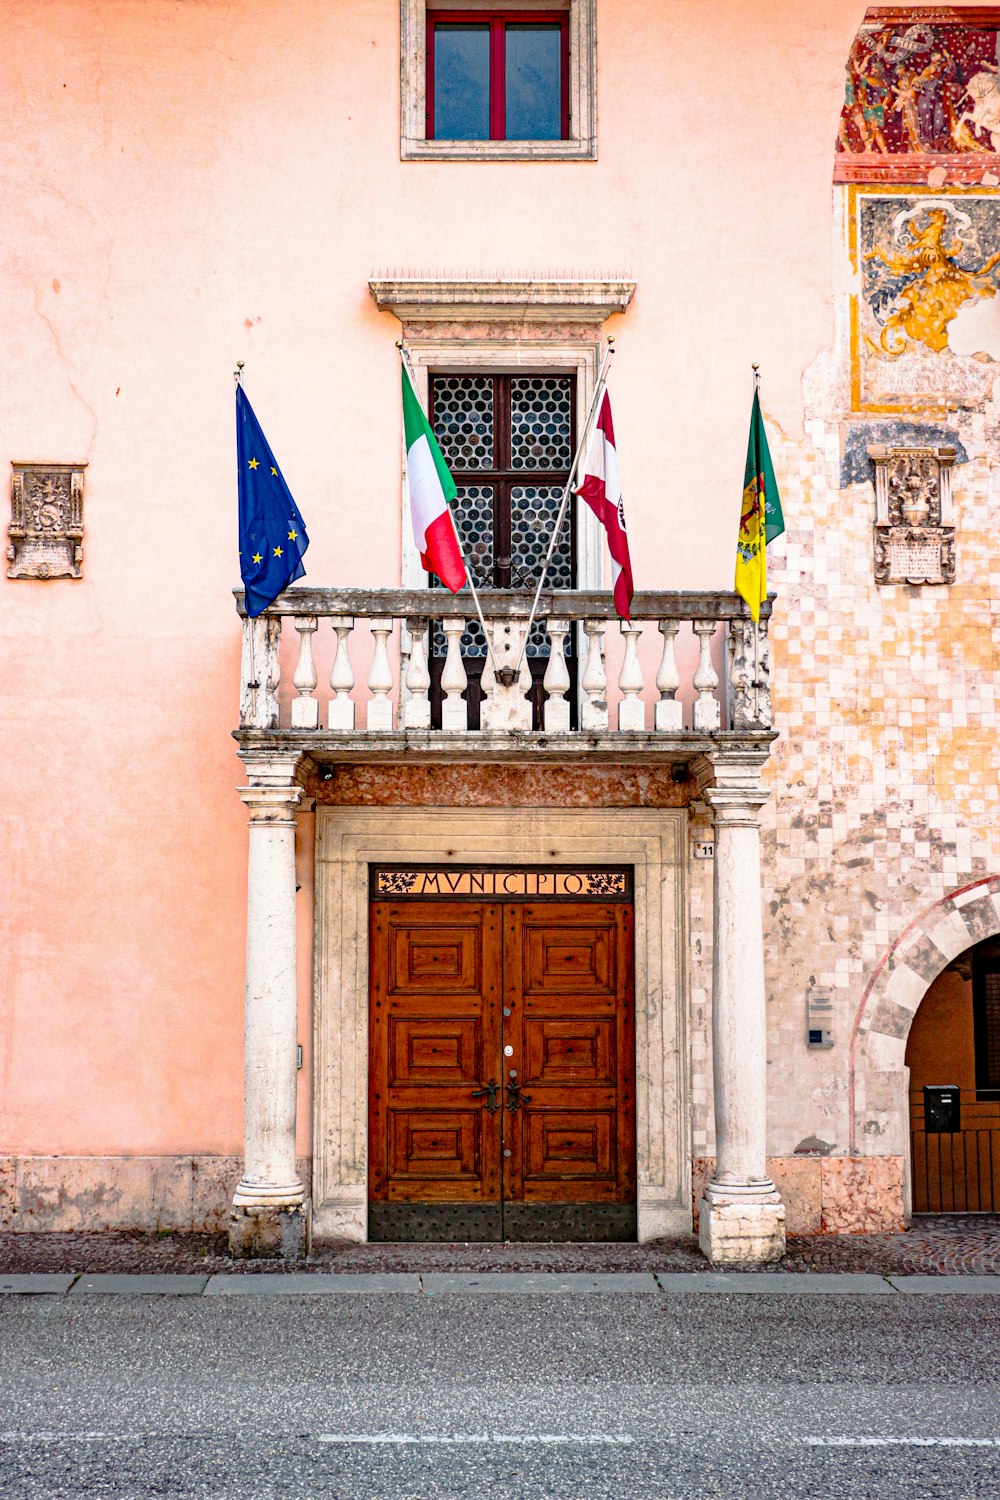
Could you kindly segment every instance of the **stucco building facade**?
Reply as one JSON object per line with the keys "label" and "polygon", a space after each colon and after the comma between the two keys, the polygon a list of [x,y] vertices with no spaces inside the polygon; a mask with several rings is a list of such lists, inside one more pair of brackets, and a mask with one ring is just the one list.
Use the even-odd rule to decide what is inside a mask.
{"label": "stucco building facade", "polygon": [[[1000,854],[997,843],[997,267],[1000,256],[1000,9],[626,0],[179,6],[63,1],[8,8],[3,174],[11,207],[2,312],[11,373],[0,399],[11,508],[0,623],[6,642],[5,881],[0,1008],[0,1224],[9,1229],[229,1228],[235,1249],[300,1251],[308,1238],[659,1237],[698,1227],[717,1261],[774,1258],[786,1233],[902,1229],[910,1211],[1000,1203]],[[231,383],[235,363],[310,531],[305,580],[254,623],[241,612]],[[396,342],[402,343],[460,489],[458,516],[482,593],[490,653],[470,610],[429,588],[407,521]],[[614,617],[600,527],[576,508],[523,656],[532,588],[610,338],[610,381],[637,593],[628,629]],[[757,629],[731,589],[753,365],[757,364],[787,532],[768,552],[772,604]],[[962,1122],[928,1140],[923,1085],[961,1088]]]}

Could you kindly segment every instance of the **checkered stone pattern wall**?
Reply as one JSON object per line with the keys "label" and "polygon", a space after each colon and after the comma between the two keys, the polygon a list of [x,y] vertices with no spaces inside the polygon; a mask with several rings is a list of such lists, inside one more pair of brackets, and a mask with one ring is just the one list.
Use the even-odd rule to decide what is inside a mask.
{"label": "checkered stone pattern wall", "polygon": [[[771,423],[772,447],[788,532],[768,553],[769,584],[778,596],[771,627],[774,722],[780,732],[765,775],[774,795],[762,811],[765,922],[769,994],[769,1149],[786,1156],[811,1137],[832,1153],[889,1154],[903,1150],[906,1132],[901,1039],[892,1085],[883,1080],[877,1102],[857,1086],[854,1128],[849,1117],[851,1034],[857,1024],[857,1076],[864,1072],[867,1035],[862,1001],[895,941],[927,909],[1000,868],[1000,809],[996,749],[1000,726],[995,675],[1000,643],[1000,468],[991,466],[1000,417],[996,408],[948,414],[969,459],[953,470],[959,542],[957,580],[949,586],[875,586],[872,561],[873,482],[840,487],[841,433],[849,417],[845,375],[813,403],[801,442],[784,436]],[[805,1047],[805,995],[810,985],[830,988],[835,1000],[834,1049],[814,1052]]]}

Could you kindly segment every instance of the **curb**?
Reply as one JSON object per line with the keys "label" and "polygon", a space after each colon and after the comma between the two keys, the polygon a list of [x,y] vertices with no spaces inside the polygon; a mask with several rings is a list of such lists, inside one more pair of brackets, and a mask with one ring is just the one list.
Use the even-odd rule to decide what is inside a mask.
{"label": "curb", "polygon": [[0,1276],[0,1296],[85,1296],[118,1295],[213,1297],[349,1295],[409,1295],[414,1296],[515,1294],[520,1295],[825,1295],[1000,1295],[1000,1275],[880,1275],[864,1273],[790,1273],[705,1271],[692,1273],[618,1272],[601,1273],[513,1272],[467,1273],[221,1273],[216,1275],[33,1273]]}

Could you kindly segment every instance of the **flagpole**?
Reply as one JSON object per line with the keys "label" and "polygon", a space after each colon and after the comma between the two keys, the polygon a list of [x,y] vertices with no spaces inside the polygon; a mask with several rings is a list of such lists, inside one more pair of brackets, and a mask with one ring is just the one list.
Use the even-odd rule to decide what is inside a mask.
{"label": "flagpole", "polygon": [[[755,621],[754,626],[754,707],[755,719],[759,720],[760,711],[759,694],[759,625]],[[759,399],[760,377],[759,364],[752,363],[754,396]],[[764,531],[763,548],[765,575],[766,583],[766,507],[761,516]]]}
{"label": "flagpole", "polygon": [[[471,568],[467,561],[455,512],[448,506],[465,572],[485,641],[488,660],[484,664],[484,672],[490,658],[493,658],[495,672],[496,663]],[[417,386],[408,351],[401,341],[397,341],[396,347],[400,352],[401,359],[418,401]]]}
{"label": "flagpole", "polygon": [[608,336],[608,345],[600,369],[592,400],[566,483],[548,549],[539,578],[517,662],[513,670],[513,681],[517,679],[526,650],[541,594],[567,508],[572,486],[581,460],[585,452],[590,431],[606,387],[611,360],[615,352],[613,336]]}
{"label": "flagpole", "polygon": [[[254,654],[254,622],[247,616],[247,622],[249,627],[248,636],[248,657],[249,677],[248,686],[256,693],[259,689],[259,684],[256,677]],[[243,389],[243,377],[244,361],[238,359],[233,375],[236,389]],[[246,604],[246,595],[244,589],[244,600]]]}

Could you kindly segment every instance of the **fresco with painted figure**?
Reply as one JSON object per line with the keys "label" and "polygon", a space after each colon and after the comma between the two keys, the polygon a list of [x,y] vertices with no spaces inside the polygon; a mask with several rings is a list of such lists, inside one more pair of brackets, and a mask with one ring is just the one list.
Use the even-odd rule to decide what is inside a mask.
{"label": "fresco with painted figure", "polygon": [[1000,369],[1000,316],[987,305],[995,298],[1000,267],[1000,199],[989,188],[974,192],[878,191],[858,188],[852,192],[853,260],[861,293],[853,310],[855,383],[861,409],[884,410],[949,404],[975,405],[987,398]]}
{"label": "fresco with painted figure", "polygon": [[927,11],[869,10],[851,48],[846,68],[845,99],[839,123],[837,149],[847,178],[855,176],[848,159],[869,156],[946,156],[1000,152],[1000,82],[998,76],[1000,10],[963,15],[960,10],[939,10],[930,21]]}

